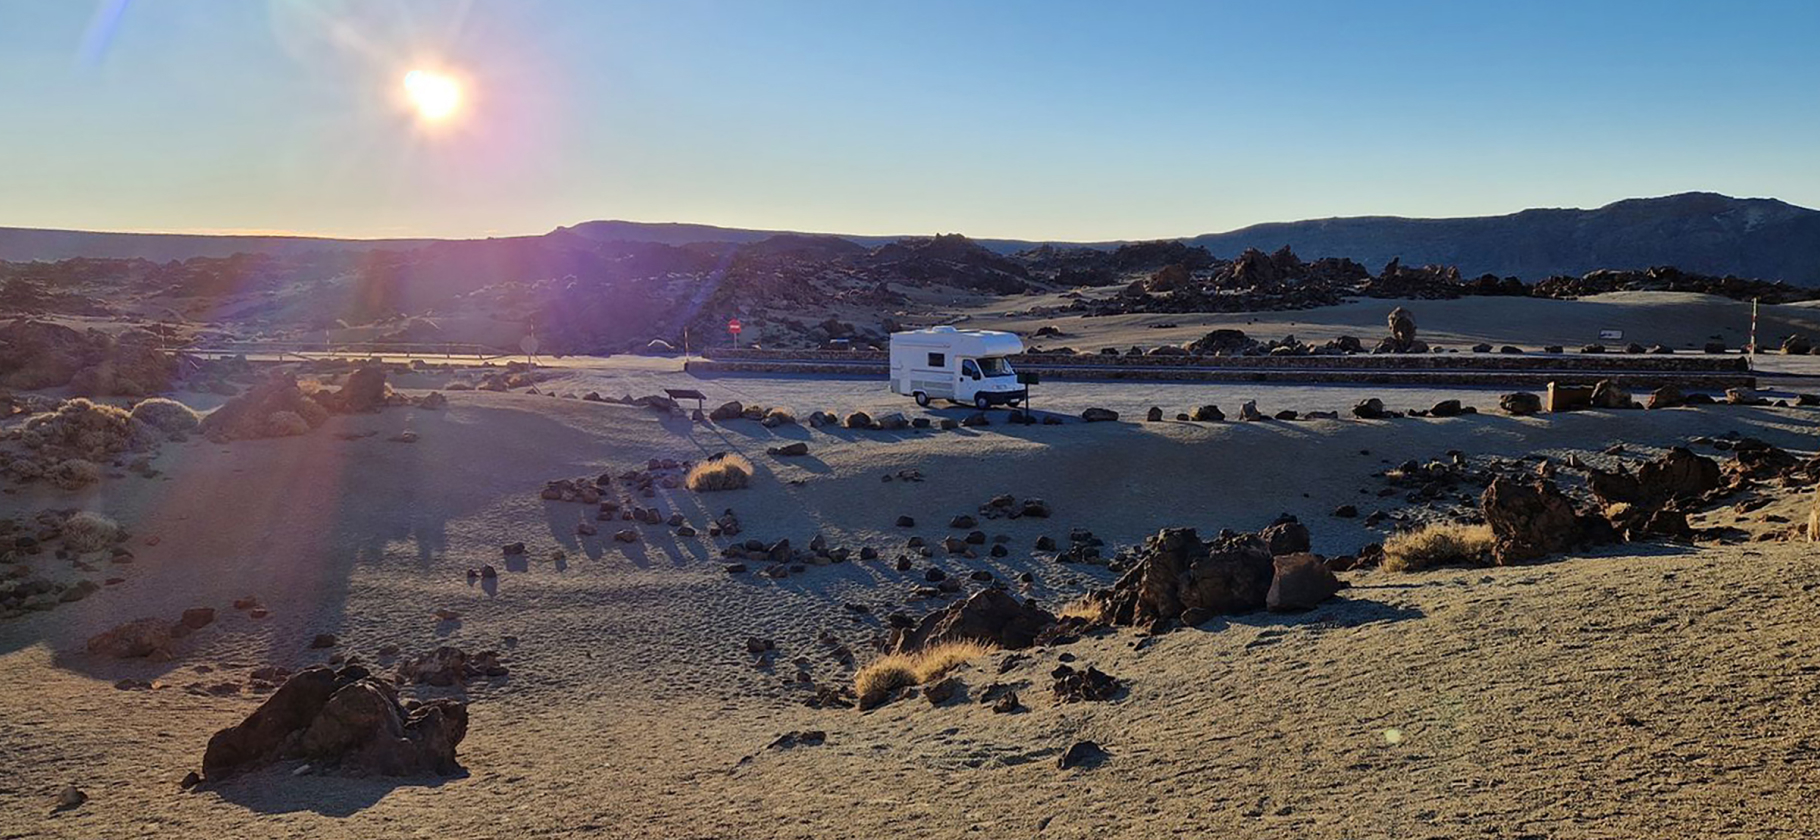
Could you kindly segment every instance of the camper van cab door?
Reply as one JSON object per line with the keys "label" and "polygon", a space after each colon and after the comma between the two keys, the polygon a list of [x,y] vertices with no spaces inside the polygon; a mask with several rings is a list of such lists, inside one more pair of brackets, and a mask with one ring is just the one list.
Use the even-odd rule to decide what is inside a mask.
{"label": "camper van cab door", "polygon": [[982,376],[979,364],[973,359],[967,358],[960,361],[956,379],[955,392],[956,398],[962,402],[971,402],[982,384]]}

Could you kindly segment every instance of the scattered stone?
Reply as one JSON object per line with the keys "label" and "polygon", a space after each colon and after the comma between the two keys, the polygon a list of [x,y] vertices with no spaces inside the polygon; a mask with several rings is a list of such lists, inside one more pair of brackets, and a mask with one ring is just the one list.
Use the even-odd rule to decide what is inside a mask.
{"label": "scattered stone", "polygon": [[116,658],[145,658],[155,661],[168,661],[174,657],[172,625],[169,621],[153,618],[142,618],[116,627],[90,638],[85,648],[92,654]]}
{"label": "scattered stone", "polygon": [[960,694],[962,683],[957,677],[949,676],[923,689],[923,694],[930,704],[939,706],[955,698]]}
{"label": "scattered stone", "polygon": [[1225,420],[1225,415],[1217,405],[1208,404],[1197,407],[1192,414],[1190,420],[1201,422],[1220,422]]}
{"label": "scattered stone", "polygon": [[811,730],[807,731],[793,731],[780,736],[767,746],[771,749],[788,749],[800,746],[805,747],[820,746],[826,742],[826,732],[818,730]]}
{"label": "scattered stone", "polygon": [[1054,680],[1052,690],[1058,702],[1095,702],[1111,700],[1122,686],[1120,681],[1090,665],[1084,670],[1078,670],[1067,664],[1060,664],[1050,673]]}
{"label": "scattered stone", "polygon": [[71,810],[79,807],[89,800],[87,794],[72,784],[68,784],[59,793],[55,807],[55,810],[59,812]]}
{"label": "scattered stone", "polygon": [[1526,416],[1538,413],[1542,410],[1543,404],[1540,396],[1530,392],[1516,392],[1503,395],[1499,402],[1500,408],[1507,413],[1516,416]]}
{"label": "scattered stone", "polygon": [[1105,762],[1110,756],[1095,741],[1075,741],[1063,753],[1058,760],[1058,768],[1064,770],[1078,767],[1091,769]]}

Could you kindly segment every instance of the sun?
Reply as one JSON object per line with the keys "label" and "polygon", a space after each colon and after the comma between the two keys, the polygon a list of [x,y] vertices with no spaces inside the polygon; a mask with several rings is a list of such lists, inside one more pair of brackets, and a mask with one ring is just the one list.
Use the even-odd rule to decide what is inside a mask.
{"label": "sun", "polygon": [[449,75],[427,70],[417,69],[407,72],[403,78],[403,86],[410,105],[422,119],[432,122],[439,122],[451,116],[461,105],[462,91],[459,83]]}

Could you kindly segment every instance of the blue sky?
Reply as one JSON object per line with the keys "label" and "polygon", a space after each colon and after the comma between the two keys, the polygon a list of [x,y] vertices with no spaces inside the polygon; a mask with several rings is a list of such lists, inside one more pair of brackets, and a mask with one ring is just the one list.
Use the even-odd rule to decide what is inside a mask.
{"label": "blue sky", "polygon": [[[0,0],[0,225],[160,231],[276,230],[346,236],[519,234],[600,217],[874,234],[965,233],[976,236],[1087,240],[1191,235],[1267,221],[1343,215],[1475,216],[1703,189],[1820,207],[1820,2],[1383,2],[727,0],[437,0]],[[447,73],[462,83],[463,105],[448,122],[427,125],[402,102],[402,74],[418,67]]]}

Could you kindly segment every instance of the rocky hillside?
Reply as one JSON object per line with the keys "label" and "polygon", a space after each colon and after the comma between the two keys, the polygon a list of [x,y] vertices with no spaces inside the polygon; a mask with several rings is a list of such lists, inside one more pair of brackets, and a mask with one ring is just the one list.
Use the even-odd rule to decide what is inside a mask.
{"label": "rocky hillside", "polygon": [[[1502,216],[1442,219],[1383,217],[1337,218],[1265,224],[1173,241],[1173,248],[1198,246],[1213,254],[1232,257],[1252,248],[1269,254],[1286,246],[1301,254],[1352,259],[1372,267],[1397,259],[1405,265],[1450,265],[1465,275],[1515,276],[1530,281],[1607,269],[1639,271],[1653,266],[1672,265],[1693,273],[1760,278],[1820,287],[1820,212],[1772,199],[1739,199],[1711,193],[1687,193],[1665,197],[1623,200],[1597,209],[1533,209]],[[292,256],[316,250],[350,253],[411,250],[435,240],[367,240],[100,233],[0,228],[0,261],[53,261],[76,257],[137,258],[161,262],[246,253]],[[643,243],[681,247],[691,245],[750,245],[769,240],[843,240],[866,250],[902,241],[905,237],[809,235],[689,224],[592,221],[558,229],[541,237],[464,241],[472,245],[544,239],[600,245]],[[1041,258],[1066,263],[1069,256],[1134,244],[1162,248],[1162,243],[1069,243],[979,239],[973,243],[1002,255],[1038,250]]]}
{"label": "rocky hillside", "polygon": [[1345,256],[1373,266],[1399,257],[1404,264],[1454,265],[1466,276],[1488,273],[1534,280],[1557,275],[1581,275],[1601,268],[1638,270],[1659,265],[1673,265],[1690,272],[1781,280],[1802,285],[1820,285],[1820,212],[1769,199],[1739,199],[1711,193],[1688,193],[1658,198],[1623,200],[1594,210],[1532,209],[1505,216],[1447,219],[1379,217],[1340,218],[1257,225],[1226,233],[1202,235],[1188,240],[1217,254],[1234,254],[1253,247],[1268,252],[1287,245],[1304,254]]}

